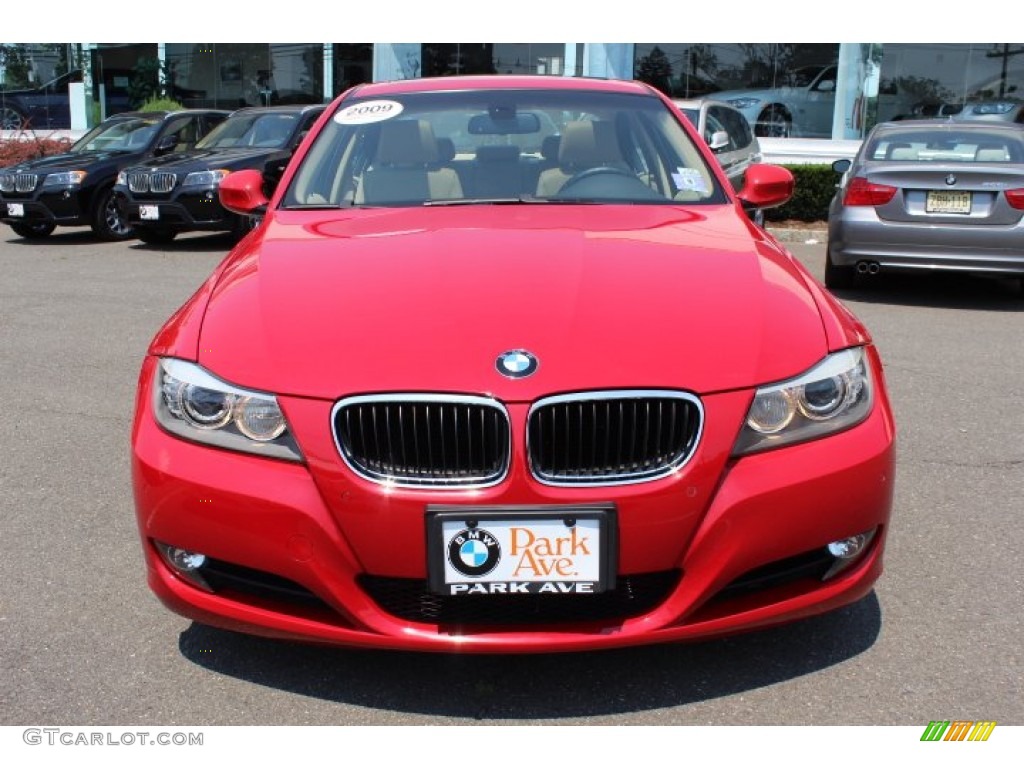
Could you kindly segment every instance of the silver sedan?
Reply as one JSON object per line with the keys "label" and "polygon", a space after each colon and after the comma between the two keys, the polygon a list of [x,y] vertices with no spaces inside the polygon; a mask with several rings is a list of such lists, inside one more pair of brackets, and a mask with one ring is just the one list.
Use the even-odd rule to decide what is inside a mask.
{"label": "silver sedan", "polygon": [[851,288],[858,276],[891,270],[943,270],[1019,277],[1024,287],[1024,131],[1018,126],[987,122],[954,122],[946,120],[882,123],[870,133],[854,160],[838,160],[832,167],[843,176],[830,207],[825,283],[830,288]]}

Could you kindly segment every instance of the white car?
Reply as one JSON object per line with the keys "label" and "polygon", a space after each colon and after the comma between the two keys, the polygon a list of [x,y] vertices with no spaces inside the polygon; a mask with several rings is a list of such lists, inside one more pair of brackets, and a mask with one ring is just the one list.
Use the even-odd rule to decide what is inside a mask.
{"label": "white car", "polygon": [[685,117],[693,124],[712,150],[736,191],[742,188],[745,174],[749,166],[762,160],[760,145],[746,118],[737,110],[723,102],[707,99],[674,100],[674,102]]}

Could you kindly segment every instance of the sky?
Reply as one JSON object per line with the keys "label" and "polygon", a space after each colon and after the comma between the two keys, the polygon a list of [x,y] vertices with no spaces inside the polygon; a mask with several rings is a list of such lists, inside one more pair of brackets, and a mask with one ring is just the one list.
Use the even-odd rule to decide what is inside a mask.
{"label": "sky", "polygon": [[33,15],[4,14],[0,42],[137,42],[194,42],[203,33],[216,42],[298,42],[321,36],[327,42],[652,42],[655,38],[694,42],[947,42],[991,41],[1007,28],[994,20],[1021,18],[1013,0],[985,0],[986,14],[928,14],[926,3],[903,0],[852,0],[845,4],[806,0],[731,0],[721,3],[688,0],[651,0],[623,3],[620,12],[602,14],[600,9],[614,7],[611,0],[597,1],[517,0],[513,3],[452,0],[430,3],[407,0],[329,5],[302,0],[287,3],[231,4],[179,0],[173,4],[173,14],[153,14],[154,23],[146,24],[147,15],[88,12],[100,8],[77,0],[46,0],[46,25]]}

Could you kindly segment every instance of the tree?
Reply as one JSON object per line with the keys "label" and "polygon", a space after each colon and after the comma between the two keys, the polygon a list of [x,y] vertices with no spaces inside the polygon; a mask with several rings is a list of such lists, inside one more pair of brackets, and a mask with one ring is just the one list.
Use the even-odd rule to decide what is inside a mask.
{"label": "tree", "polygon": [[30,54],[26,44],[0,44],[0,65],[4,70],[4,89],[28,88],[32,86],[31,73],[32,68]]}
{"label": "tree", "polygon": [[672,90],[672,67],[668,57],[660,47],[654,46],[648,55],[641,58],[636,66],[635,78],[650,85],[671,96]]}

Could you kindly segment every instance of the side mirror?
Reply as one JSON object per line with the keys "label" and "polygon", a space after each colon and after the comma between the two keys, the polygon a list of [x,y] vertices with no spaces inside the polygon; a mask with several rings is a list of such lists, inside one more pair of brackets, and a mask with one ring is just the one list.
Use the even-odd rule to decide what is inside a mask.
{"label": "side mirror", "polygon": [[726,131],[717,131],[712,133],[708,144],[713,151],[718,152],[727,148],[730,142],[729,135]]}
{"label": "side mirror", "polygon": [[257,170],[243,170],[228,174],[220,184],[218,192],[220,202],[223,207],[236,214],[245,215],[263,214],[266,210],[269,201],[263,191],[264,176]]}
{"label": "side mirror", "polygon": [[834,92],[836,87],[836,82],[833,80],[821,80],[814,89],[820,92]]}
{"label": "side mirror", "polygon": [[749,167],[745,175],[744,185],[737,195],[744,207],[748,209],[763,209],[777,207],[784,204],[792,197],[795,183],[791,172],[783,167],[769,164],[756,164]]}
{"label": "side mirror", "polygon": [[161,137],[154,150],[154,155],[162,155],[167,154],[173,151],[177,145],[179,139],[175,133]]}
{"label": "side mirror", "polygon": [[849,170],[852,165],[852,161],[846,158],[842,158],[833,162],[831,166],[834,172],[838,174],[844,174]]}

